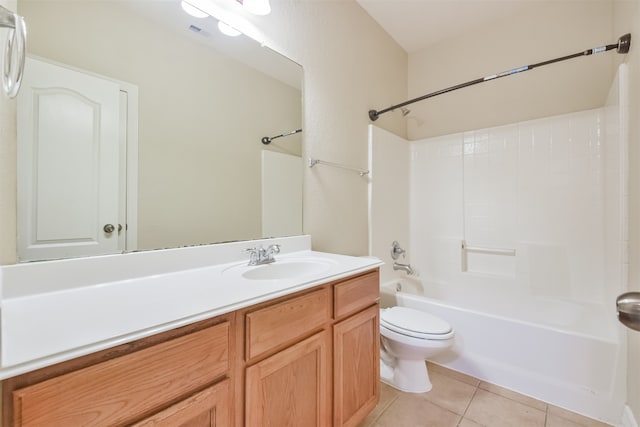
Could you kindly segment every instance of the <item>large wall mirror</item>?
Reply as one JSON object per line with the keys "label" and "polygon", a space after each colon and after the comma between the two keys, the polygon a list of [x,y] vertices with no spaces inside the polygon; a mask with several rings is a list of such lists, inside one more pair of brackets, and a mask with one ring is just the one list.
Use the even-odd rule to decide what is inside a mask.
{"label": "large wall mirror", "polygon": [[[217,20],[192,18],[182,11],[179,0],[18,0],[18,12],[25,17],[28,27],[28,60],[23,88],[18,101],[18,259],[27,261],[175,247],[302,234],[302,132],[263,144],[260,139],[302,129],[302,68],[296,63],[244,36],[228,37],[217,31]],[[115,191],[110,203],[101,201],[101,196]]]}

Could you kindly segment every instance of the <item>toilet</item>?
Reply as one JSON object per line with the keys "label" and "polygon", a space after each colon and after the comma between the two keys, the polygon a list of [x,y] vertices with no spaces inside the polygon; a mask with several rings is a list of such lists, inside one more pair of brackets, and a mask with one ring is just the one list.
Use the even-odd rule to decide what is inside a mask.
{"label": "toilet", "polygon": [[445,321],[431,314],[411,308],[396,306],[380,310],[380,329],[381,339],[380,360],[381,381],[404,392],[421,393],[430,391],[432,387],[427,370],[425,360],[452,346],[454,337],[454,332],[451,326]]}

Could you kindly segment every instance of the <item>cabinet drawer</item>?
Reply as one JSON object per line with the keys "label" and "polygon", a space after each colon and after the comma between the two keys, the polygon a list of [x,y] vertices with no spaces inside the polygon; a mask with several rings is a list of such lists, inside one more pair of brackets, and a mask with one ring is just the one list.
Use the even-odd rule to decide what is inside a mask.
{"label": "cabinet drawer", "polygon": [[379,300],[380,287],[379,282],[379,270],[372,272],[347,280],[334,286],[334,318],[339,318],[367,307]]}
{"label": "cabinet drawer", "polygon": [[130,422],[144,414],[160,409],[166,404],[212,382],[229,371],[230,322],[224,322],[205,329],[132,353],[103,362],[20,389],[13,392],[14,426],[66,426],[77,425],[90,426],[121,425]]}
{"label": "cabinet drawer", "polygon": [[131,427],[172,427],[179,426],[183,427],[192,426],[207,426],[224,427],[231,426],[231,420],[230,416],[231,406],[230,380],[227,379],[219,383],[203,390],[138,423],[132,425]]}
{"label": "cabinet drawer", "polygon": [[246,359],[250,360],[273,349],[280,347],[302,336],[326,323],[331,317],[330,293],[328,288],[323,288],[304,295],[287,300],[246,314]]}

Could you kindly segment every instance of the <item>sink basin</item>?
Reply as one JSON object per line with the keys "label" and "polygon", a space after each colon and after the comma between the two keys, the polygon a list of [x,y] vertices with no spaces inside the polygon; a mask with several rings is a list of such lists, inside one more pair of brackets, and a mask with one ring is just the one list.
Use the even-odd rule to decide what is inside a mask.
{"label": "sink basin", "polygon": [[278,260],[274,263],[256,266],[246,266],[248,265],[237,266],[227,270],[225,274],[234,271],[238,272],[238,267],[242,268],[241,276],[246,279],[253,280],[269,280],[290,279],[305,276],[319,274],[329,270],[332,265],[331,261],[320,259],[286,259],[282,260]]}

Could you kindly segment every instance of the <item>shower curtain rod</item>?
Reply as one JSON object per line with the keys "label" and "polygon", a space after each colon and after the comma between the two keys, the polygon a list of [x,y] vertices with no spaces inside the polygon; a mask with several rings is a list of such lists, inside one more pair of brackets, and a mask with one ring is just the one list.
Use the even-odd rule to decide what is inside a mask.
{"label": "shower curtain rod", "polygon": [[380,115],[408,105],[423,100],[473,85],[523,72],[546,65],[582,56],[587,56],[616,49],[617,53],[626,54],[629,50],[631,39],[631,34],[625,34],[618,39],[617,43],[593,48],[573,54],[529,65],[519,67],[481,78],[473,80],[443,89],[415,98],[379,111],[375,110],[369,110],[368,114],[371,121],[376,121]]}
{"label": "shower curtain rod", "polygon": [[262,143],[266,145],[270,144],[273,140],[278,138],[283,137],[289,136],[297,133],[302,132],[302,129],[298,129],[293,131],[288,132],[272,137],[263,137],[261,140]]}

